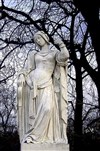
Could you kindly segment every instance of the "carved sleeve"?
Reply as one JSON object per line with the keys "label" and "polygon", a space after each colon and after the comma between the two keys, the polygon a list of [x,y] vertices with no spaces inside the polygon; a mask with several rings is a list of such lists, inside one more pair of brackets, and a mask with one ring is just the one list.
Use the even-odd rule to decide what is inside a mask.
{"label": "carved sleeve", "polygon": [[56,60],[58,64],[58,65],[62,66],[66,66],[67,65],[67,61],[69,57],[69,53],[65,45],[63,43],[59,46],[61,51],[57,52],[56,55]]}

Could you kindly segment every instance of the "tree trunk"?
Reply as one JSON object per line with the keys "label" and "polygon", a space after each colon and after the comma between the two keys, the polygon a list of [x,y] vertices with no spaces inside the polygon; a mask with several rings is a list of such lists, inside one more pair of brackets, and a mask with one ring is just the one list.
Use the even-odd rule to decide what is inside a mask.
{"label": "tree trunk", "polygon": [[80,62],[77,62],[75,67],[76,69],[76,103],[75,112],[74,131],[75,135],[74,136],[74,150],[77,151],[81,151],[81,147],[82,139],[81,141],[82,135],[82,124],[83,126],[82,122],[82,118],[83,104],[83,95],[82,82],[82,78],[81,67],[79,63]]}
{"label": "tree trunk", "polygon": [[[86,2],[88,1],[73,0],[76,6],[80,11],[85,19],[85,21],[86,21],[88,25],[87,25],[89,30],[92,41],[92,44],[94,48],[94,51],[96,55],[96,59],[98,68],[97,75],[95,79],[95,81],[93,80],[95,82],[97,88],[98,94],[98,106],[100,111],[100,53],[99,55],[100,47],[100,41],[99,43],[100,35],[100,24],[99,15],[100,1],[96,0],[97,1],[92,1],[89,3]],[[90,74],[91,78],[93,77]]]}

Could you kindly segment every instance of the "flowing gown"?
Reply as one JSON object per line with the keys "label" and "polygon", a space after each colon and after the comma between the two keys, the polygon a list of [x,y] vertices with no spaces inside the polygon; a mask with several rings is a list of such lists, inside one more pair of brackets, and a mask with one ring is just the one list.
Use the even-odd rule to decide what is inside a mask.
{"label": "flowing gown", "polygon": [[67,143],[67,136],[66,134],[67,122],[67,76],[66,71],[67,61],[63,61],[58,60],[58,56],[59,54],[55,51],[51,51],[49,52],[44,53],[38,52],[39,53],[33,52],[29,55],[26,65],[26,66],[22,72],[18,75],[23,74],[24,74],[26,83],[24,86],[20,84],[20,81],[18,84],[18,103],[19,129],[19,133],[21,141],[26,142],[27,138],[31,138],[31,143]]}

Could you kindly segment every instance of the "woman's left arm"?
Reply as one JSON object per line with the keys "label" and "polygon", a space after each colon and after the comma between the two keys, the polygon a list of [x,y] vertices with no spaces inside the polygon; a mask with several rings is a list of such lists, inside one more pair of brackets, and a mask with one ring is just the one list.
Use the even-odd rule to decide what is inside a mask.
{"label": "woman's left arm", "polygon": [[59,46],[60,50],[57,54],[57,60],[61,61],[59,62],[64,62],[68,60],[69,56],[69,53],[64,43],[62,43],[64,42],[59,39],[58,38],[55,42],[55,44],[57,44]]}

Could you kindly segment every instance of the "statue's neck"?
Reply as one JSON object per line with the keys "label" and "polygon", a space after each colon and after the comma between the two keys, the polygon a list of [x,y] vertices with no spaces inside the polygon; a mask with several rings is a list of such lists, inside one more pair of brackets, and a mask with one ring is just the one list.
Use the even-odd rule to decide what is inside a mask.
{"label": "statue's neck", "polygon": [[43,53],[41,52],[45,53],[43,52],[49,52],[49,46],[48,45],[44,45],[41,49],[40,52]]}

